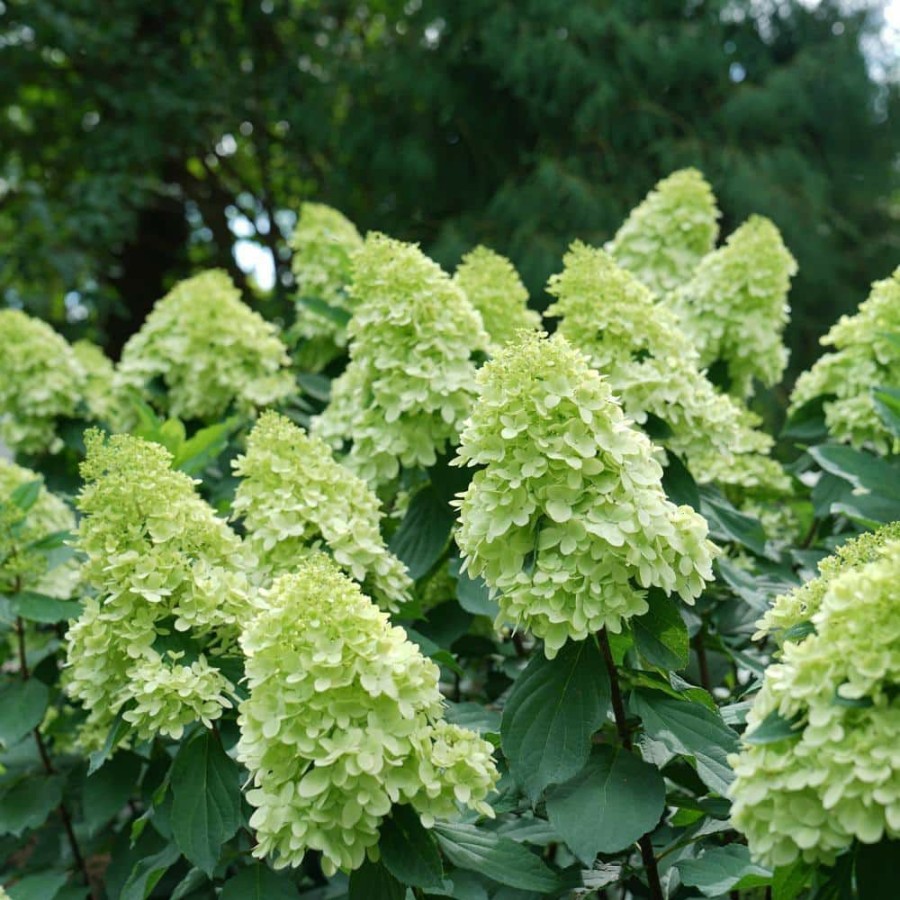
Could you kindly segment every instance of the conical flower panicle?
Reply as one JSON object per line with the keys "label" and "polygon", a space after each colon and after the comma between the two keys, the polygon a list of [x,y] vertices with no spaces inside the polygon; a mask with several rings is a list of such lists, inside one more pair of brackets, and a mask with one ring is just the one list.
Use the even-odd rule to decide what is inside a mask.
{"label": "conical flower panicle", "polygon": [[35,543],[60,532],[72,532],[75,528],[75,516],[62,500],[42,486],[33,505],[25,511],[11,499],[17,489],[42,478],[38,473],[0,458],[0,594],[10,594],[23,590],[31,590],[60,599],[69,599],[79,579],[79,564],[74,559],[50,569],[46,553],[33,549]]}
{"label": "conical flower panicle", "polygon": [[895,691],[900,679],[900,602],[896,593],[900,575],[900,542],[895,528],[890,534],[849,548],[843,559],[828,563],[817,586],[806,590],[803,615],[809,615],[810,630],[784,640],[779,659],[766,670],[764,682],[748,714],[748,735],[773,716],[793,725],[794,735],[762,743],[744,743],[742,751],[729,759],[737,777],[730,790],[733,823],[747,838],[751,853],[758,861],[777,866],[789,865],[800,856],[807,862],[829,864],[856,840],[868,844],[900,836],[900,708]]}
{"label": "conical flower panicle", "polygon": [[826,423],[833,437],[858,447],[870,446],[880,453],[900,452],[900,441],[878,416],[872,390],[883,387],[898,387],[900,381],[900,266],[889,278],[874,282],[869,296],[853,316],[842,316],[820,343],[836,348],[817,361],[810,370],[798,378],[791,399],[790,411],[818,397],[834,396],[824,404]]}
{"label": "conical flower panicle", "polygon": [[607,383],[562,337],[546,340],[544,335],[524,335],[518,344],[509,345],[478,373],[480,395],[462,436],[457,464],[482,466],[459,501],[460,519],[457,541],[471,576],[482,575],[500,603],[500,619],[523,625],[544,639],[546,656],[553,657],[568,639],[579,640],[604,627],[618,633],[626,620],[647,611],[646,591],[650,586],[677,593],[690,604],[712,577],[713,546],[707,539],[707,523],[687,506],[676,507],[666,499],[661,483],[662,471],[649,440],[626,420]]}
{"label": "conical flower panicle", "polygon": [[67,341],[47,324],[18,310],[0,310],[0,441],[17,453],[32,454],[57,451],[63,444],[56,435],[57,418],[75,416],[86,374]]}
{"label": "conical flower panicle", "polygon": [[378,498],[365,482],[334,460],[330,449],[319,439],[307,436],[301,429],[282,416],[270,411],[263,413],[248,438],[247,451],[234,462],[234,473],[241,477],[232,509],[235,516],[243,519],[248,544],[270,577],[292,571],[304,554],[324,543],[341,569],[360,584],[387,610],[409,601],[412,583],[403,564],[387,549],[380,532],[382,514]]}
{"label": "conical flower panicle", "polygon": [[487,351],[488,341],[480,317],[456,284],[415,246],[375,234],[370,234],[354,260],[353,297],[357,307],[347,329],[350,337],[350,362],[343,375],[333,383],[330,405],[313,423],[312,431],[338,450],[348,441],[353,443],[345,462],[370,484],[382,484],[395,479],[401,466],[409,468],[433,466],[438,455],[457,441],[459,430],[470,409],[475,392],[473,353]]}
{"label": "conical flower panicle", "polygon": [[547,315],[561,317],[558,332],[588,357],[592,366],[605,376],[627,415],[643,426],[650,415],[665,422],[671,433],[661,440],[665,447],[685,459],[698,481],[754,488],[764,486],[785,490],[789,482],[776,462],[764,456],[772,445],[771,437],[753,428],[749,412],[730,398],[717,392],[700,367],[698,354],[682,330],[674,313],[656,304],[651,292],[605,252],[575,241],[564,259],[564,272],[551,277],[547,291],[558,299],[547,309]]}
{"label": "conical flower panicle", "polygon": [[338,211],[324,204],[307,202],[302,204],[298,220],[290,242],[293,251],[292,266],[296,286],[297,306],[296,333],[316,345],[325,362],[347,343],[346,329],[340,322],[303,304],[302,299],[320,300],[337,309],[351,311],[353,298],[349,294],[353,255],[362,247],[363,241],[354,224]]}
{"label": "conical flower panicle", "polygon": [[660,182],[632,212],[606,247],[617,263],[632,273],[655,294],[662,296],[688,281],[702,258],[713,250],[719,231],[717,221],[720,216],[712,190],[700,172],[694,169],[678,170]]}
{"label": "conical flower panicle", "polygon": [[717,361],[725,363],[730,382],[729,393],[745,399],[752,393],[754,377],[769,387],[779,382],[787,363],[788,353],[782,339],[790,312],[787,298],[792,277],[797,271],[797,263],[784,244],[780,232],[770,220],[760,216],[752,216],[727,238],[726,244],[703,259],[689,282],[664,298],[664,302],[678,314],[682,327],[699,352],[701,365],[710,366]]}
{"label": "conical flower panicle", "polygon": [[325,873],[358,868],[378,841],[380,824],[394,804],[411,804],[429,825],[436,815],[455,815],[458,802],[489,816],[493,813],[484,801],[498,779],[489,744],[470,732],[441,722],[443,702],[438,687],[439,671],[375,605],[323,554],[305,558],[293,573],[281,576],[258,599],[257,610],[242,635],[249,697],[240,705],[238,758],[251,772],[253,787],[245,795],[255,810],[250,822],[258,840],[254,855],[271,857],[275,867],[299,865],[308,850],[320,850]]}
{"label": "conical flower panicle", "polygon": [[86,433],[87,457],[81,468],[85,483],[77,503],[83,515],[77,531],[77,547],[88,556],[82,576],[96,594],[86,599],[82,616],[68,629],[66,691],[88,709],[84,743],[101,742],[119,711],[141,741],[162,733],[178,739],[186,725],[198,719],[207,725],[231,705],[232,684],[215,665],[220,654],[236,652],[238,634],[249,608],[246,553],[239,539],[196,493],[193,480],[170,468],[171,454],[161,446],[124,434],[105,439],[98,430]]}
{"label": "conical flower panicle", "polygon": [[485,247],[479,246],[464,256],[454,275],[454,281],[463,291],[470,302],[481,315],[485,329],[490,339],[492,352],[515,338],[519,330],[536,330],[540,325],[540,315],[527,307],[528,293],[517,272],[509,260]]}
{"label": "conical flower panicle", "polygon": [[[211,270],[180,282],[156,304],[139,331],[126,343],[117,372],[118,386],[135,388],[161,405],[165,413],[179,418],[214,421],[227,414],[232,407],[243,413],[274,403],[296,392],[294,378],[288,370],[290,359],[275,327],[246,305],[226,272],[222,270]],[[148,393],[148,386],[158,379],[164,383],[168,394],[162,398]]]}

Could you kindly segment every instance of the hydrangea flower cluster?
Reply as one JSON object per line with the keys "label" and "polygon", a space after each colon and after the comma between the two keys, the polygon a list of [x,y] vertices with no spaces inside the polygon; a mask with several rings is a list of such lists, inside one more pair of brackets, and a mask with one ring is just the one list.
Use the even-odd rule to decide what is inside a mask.
{"label": "hydrangea flower cluster", "polygon": [[[301,205],[298,221],[290,242],[293,251],[292,268],[297,288],[297,298],[311,298],[323,301],[334,308],[351,311],[349,288],[352,277],[352,257],[362,246],[362,239],[354,224],[336,210],[324,204],[306,202]],[[299,335],[309,341],[324,343],[326,347],[345,347],[347,340],[345,328],[337,321],[298,303],[296,330]]]}
{"label": "hydrangea flower cluster", "polygon": [[772,716],[793,724],[796,734],[764,743],[748,744],[729,760],[737,776],[731,788],[733,824],[746,835],[753,857],[770,865],[788,865],[800,856],[807,862],[829,864],[856,839],[866,844],[900,836],[900,706],[896,693],[900,677],[900,626],[896,590],[900,574],[900,541],[895,530],[892,537],[856,545],[842,560],[833,561],[803,604],[814,632],[798,639],[784,641],[779,661],[769,666],[748,716],[748,735]]}
{"label": "hydrangea flower cluster", "polygon": [[816,397],[834,395],[834,399],[824,403],[826,423],[831,433],[839,440],[861,447],[868,444],[881,453],[900,452],[900,440],[892,434],[878,416],[871,391],[879,387],[892,387],[900,385],[900,282],[900,266],[889,278],[875,282],[867,300],[862,303],[854,316],[843,316],[820,342],[825,345],[836,349],[819,359],[808,372],[802,374],[797,381],[791,399],[791,412]]}
{"label": "hydrangea flower cluster", "polygon": [[515,338],[519,330],[536,330],[540,324],[540,314],[527,308],[528,292],[512,264],[508,259],[485,247],[479,246],[464,256],[454,275],[454,280],[481,315],[485,329],[490,339],[492,352]]}
{"label": "hydrangea flower cluster", "polygon": [[[183,419],[216,420],[226,415],[232,406],[244,413],[274,403],[294,393],[297,387],[289,370],[290,359],[275,327],[243,303],[238,290],[224,270],[211,270],[178,283],[154,308],[140,329],[125,345],[117,373],[120,386],[136,388],[170,415]],[[162,398],[152,393],[153,382],[162,380],[168,393]]]}
{"label": "hydrangea flower cluster", "polygon": [[84,379],[82,391],[91,419],[113,424],[118,422],[122,414],[120,403],[115,386],[115,369],[113,363],[98,345],[86,340],[75,341],[72,347],[73,352],[84,372]]}
{"label": "hydrangea flower cluster", "polygon": [[76,414],[84,373],[69,343],[47,324],[18,310],[1,310],[0,315],[0,440],[16,453],[33,454],[58,451],[62,444],[56,434],[56,420],[60,417],[70,417]]}
{"label": "hydrangea flower cluster", "polygon": [[606,248],[618,264],[630,271],[655,294],[662,296],[687,282],[702,258],[714,249],[719,230],[717,221],[720,216],[712,190],[700,172],[694,169],[678,170],[659,182],[638,207],[634,209]]}
{"label": "hydrangea flower cluster", "polygon": [[83,515],[78,528],[77,547],[89,556],[82,575],[97,595],[86,599],[83,613],[68,631],[66,691],[89,711],[82,739],[86,745],[101,742],[119,711],[141,741],[162,733],[178,739],[186,725],[198,719],[207,725],[229,707],[233,686],[215,663],[223,653],[236,652],[239,628],[249,611],[247,568],[250,561],[240,540],[196,493],[193,479],[170,468],[171,454],[163,447],[126,434],[105,439],[99,431],[86,432],[87,457],[81,468],[85,483],[77,503]]}
{"label": "hydrangea flower cluster", "polygon": [[790,313],[787,300],[791,279],[797,270],[797,263],[786,247],[776,226],[764,217],[752,216],[728,237],[726,244],[703,259],[689,282],[667,296],[664,301],[680,316],[683,329],[699,350],[701,365],[708,366],[720,359],[727,365],[731,394],[744,398],[752,394],[754,377],[769,387],[780,380],[787,363],[788,353],[782,338]]}
{"label": "hydrangea flower cluster", "polygon": [[308,849],[320,850],[326,874],[358,868],[378,841],[380,824],[394,804],[410,804],[426,824],[457,813],[459,803],[487,816],[494,815],[485,800],[499,779],[488,743],[467,730],[441,722],[442,700],[438,687],[439,671],[375,605],[325,556],[317,553],[301,562],[296,572],[280,576],[269,590],[262,590],[257,610],[241,637],[250,696],[240,704],[238,756],[252,774],[253,787],[245,794],[255,810],[250,821],[258,840],[254,855],[271,856],[276,867],[299,865]]}
{"label": "hydrangea flower cluster", "polygon": [[647,610],[646,589],[654,585],[691,603],[712,577],[711,564],[715,549],[707,537],[707,522],[688,507],[669,503],[661,486],[662,471],[647,437],[626,420],[606,381],[562,338],[535,334],[505,348],[477,374],[481,394],[463,433],[457,463],[481,467],[458,502],[461,524],[456,538],[470,576],[482,576],[500,603],[500,618],[525,626],[544,639],[546,656],[552,658],[568,639],[579,640],[604,627],[619,633],[623,622]]}
{"label": "hydrangea flower cluster", "polygon": [[676,314],[656,304],[650,290],[612,260],[609,254],[576,241],[565,256],[563,273],[551,277],[547,291],[558,299],[547,309],[547,315],[562,317],[558,332],[589,358],[591,365],[605,375],[628,416],[645,426],[649,414],[665,422],[671,433],[663,439],[665,446],[685,459],[699,481],[753,488],[763,486],[787,489],[788,479],[776,462],[764,456],[773,443],[769,436],[753,428],[751,414],[742,406],[717,391],[701,369],[698,354],[680,328]]}
{"label": "hydrangea flower cluster", "polygon": [[311,550],[324,545],[341,568],[361,585],[383,608],[392,609],[409,600],[412,583],[402,562],[389,552],[380,533],[381,503],[368,485],[335,460],[324,442],[309,436],[283,416],[271,411],[264,412],[248,437],[247,452],[236,459],[233,471],[242,478],[233,505],[234,515],[243,518],[248,544],[269,576],[292,571],[303,556]]}
{"label": "hydrangea flower cluster", "polygon": [[58,533],[75,531],[75,519],[73,513],[63,501],[42,486],[34,503],[25,511],[10,499],[15,490],[42,478],[36,473],[0,457],[0,594],[10,594],[20,590],[32,590],[61,599],[69,599],[80,577],[77,561],[70,560],[52,568],[49,567],[47,554],[30,546],[36,542]]}
{"label": "hydrangea flower cluster", "polygon": [[457,285],[415,246],[376,233],[368,235],[363,248],[355,257],[352,290],[357,306],[347,329],[350,337],[350,362],[342,376],[333,382],[330,406],[312,422],[312,432],[337,449],[352,440],[346,463],[369,483],[380,484],[394,480],[401,466],[409,468],[433,466],[439,454],[455,441],[475,395],[473,352],[486,352],[489,342],[480,317]]}

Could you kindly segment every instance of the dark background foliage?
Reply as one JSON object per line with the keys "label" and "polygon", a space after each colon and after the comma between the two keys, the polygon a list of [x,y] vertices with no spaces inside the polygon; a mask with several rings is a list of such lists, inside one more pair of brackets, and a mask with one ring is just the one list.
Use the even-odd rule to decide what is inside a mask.
{"label": "dark background foliage", "polygon": [[827,0],[811,10],[796,2],[751,3],[746,0],[381,0],[354,3],[335,0],[214,0],[201,4],[172,0],[5,0],[0,12],[0,297],[49,319],[69,335],[98,337],[114,355],[170,283],[200,266],[224,265],[244,287],[252,287],[234,260],[235,232],[273,253],[277,274],[272,311],[292,293],[287,239],[299,203],[311,198],[335,205],[360,225],[414,240],[447,266],[478,241],[511,255],[541,308],[543,284],[573,237],[602,243],[657,179],[680,166],[697,165],[711,181],[722,204],[724,234],[753,211],[773,217],[800,263],[791,334],[795,370],[815,358],[817,337],[864,298],[871,280],[887,275],[900,259],[898,200],[900,129],[896,56],[875,41],[880,19],[878,4],[853,11]]}

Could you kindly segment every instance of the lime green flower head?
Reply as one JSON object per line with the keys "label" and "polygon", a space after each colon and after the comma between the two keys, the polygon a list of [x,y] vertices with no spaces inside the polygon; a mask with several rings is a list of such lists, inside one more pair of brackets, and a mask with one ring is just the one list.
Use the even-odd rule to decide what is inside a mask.
{"label": "lime green flower head", "polygon": [[292,267],[298,296],[296,332],[302,337],[316,345],[326,362],[329,348],[331,357],[347,343],[346,329],[337,319],[327,316],[304,304],[304,300],[321,301],[339,310],[351,311],[353,300],[349,292],[352,275],[352,257],[362,246],[362,239],[354,224],[336,210],[323,204],[309,202],[302,204],[297,224],[290,242],[293,252]]}
{"label": "lime green flower head", "polygon": [[371,484],[382,484],[395,479],[401,466],[409,468],[433,466],[439,453],[456,443],[461,426],[469,411],[475,394],[473,353],[486,352],[489,342],[480,317],[457,285],[415,246],[372,233],[354,259],[353,296],[357,305],[347,330],[350,337],[350,362],[343,375],[333,383],[330,406],[313,421],[313,432],[338,450],[346,440],[353,443],[345,463]]}
{"label": "lime green flower head", "polygon": [[478,373],[481,393],[462,435],[457,463],[481,467],[458,502],[461,524],[456,538],[471,576],[482,575],[500,603],[501,619],[525,626],[544,639],[546,656],[553,657],[567,639],[579,640],[604,627],[619,633],[624,621],[647,610],[646,591],[652,586],[677,593],[690,604],[710,578],[714,547],[707,539],[707,523],[688,506],[677,507],[668,501],[661,486],[662,471],[649,440],[626,420],[606,380],[589,367],[587,359],[559,336],[547,341],[544,335],[524,335],[518,344],[508,345]]}
{"label": "lime green flower head", "polygon": [[[211,270],[178,283],[154,308],[138,332],[126,343],[118,370],[119,386],[137,388],[169,415],[184,419],[216,420],[225,415],[232,406],[245,413],[276,402],[296,391],[293,377],[287,369],[290,359],[275,327],[245,305],[227,273],[221,270]],[[162,398],[150,391],[151,383],[161,379],[168,391]]]}
{"label": "lime green flower head", "polygon": [[752,394],[754,377],[769,387],[781,379],[789,356],[782,339],[790,312],[787,300],[791,279],[797,270],[797,263],[784,244],[779,231],[771,221],[759,216],[752,216],[728,237],[725,245],[704,258],[689,282],[666,297],[665,301],[680,317],[683,329],[699,350],[701,365],[708,366],[719,360],[727,365],[731,394],[744,398]]}
{"label": "lime green flower head", "polygon": [[777,463],[764,456],[773,440],[752,427],[752,420],[745,408],[717,391],[701,369],[697,352],[681,329],[675,313],[654,303],[653,293],[603,251],[575,241],[564,259],[564,272],[551,277],[547,291],[558,299],[547,309],[547,315],[561,317],[558,332],[587,356],[592,366],[605,376],[627,415],[643,426],[650,416],[666,423],[669,433],[662,441],[666,447],[685,459],[698,481],[755,488],[765,484],[784,489],[789,482]]}
{"label": "lime green flower head", "polygon": [[459,802],[489,816],[485,799],[498,780],[489,744],[469,732],[441,724],[442,700],[438,687],[439,671],[375,605],[323,554],[304,558],[295,572],[278,577],[270,590],[261,591],[257,611],[242,634],[249,697],[240,704],[238,758],[250,770],[253,786],[245,795],[255,810],[250,821],[258,840],[254,855],[271,857],[275,867],[299,865],[308,849],[321,851],[324,872],[357,869],[378,840],[381,822],[395,804],[410,804],[428,825],[436,815],[456,814]]}
{"label": "lime green flower head", "polygon": [[76,561],[70,560],[52,567],[52,557],[32,545],[59,533],[75,531],[75,520],[73,513],[65,503],[42,485],[33,504],[26,509],[14,502],[13,495],[16,490],[43,479],[37,473],[0,458],[0,593],[9,594],[21,590],[31,590],[61,599],[69,599],[78,581],[79,567]]}
{"label": "lime green flower head", "polygon": [[684,169],[676,172],[659,182],[638,207],[634,209],[606,248],[618,264],[632,273],[653,292],[660,296],[673,290],[688,281],[702,258],[713,250],[718,234],[719,211],[711,188],[700,172],[694,169]]}
{"label": "lime green flower head", "polygon": [[233,505],[234,515],[243,519],[249,545],[269,576],[292,571],[306,552],[317,547],[326,547],[342,570],[359,583],[387,610],[409,601],[412,583],[403,564],[387,550],[380,532],[381,513],[380,502],[367,484],[334,460],[329,448],[320,439],[309,437],[298,427],[273,411],[263,413],[248,438],[247,452],[234,462],[234,472],[242,478]]}
{"label": "lime green flower head", "polygon": [[525,329],[536,330],[540,324],[540,317],[538,313],[527,308],[528,292],[511,262],[506,258],[483,246],[479,246],[464,256],[454,275],[454,280],[481,315],[485,329],[490,338],[492,352],[516,337],[518,330]]}
{"label": "lime green flower head", "polygon": [[197,719],[207,724],[230,706],[231,683],[215,665],[223,654],[236,654],[238,632],[249,611],[247,570],[251,561],[240,540],[196,493],[193,479],[170,468],[171,454],[161,446],[125,434],[105,439],[99,431],[88,431],[85,440],[88,455],[81,468],[85,484],[77,503],[83,515],[77,531],[77,547],[87,555],[82,577],[96,594],[86,600],[83,614],[68,630],[67,692],[89,711],[84,734],[102,736],[120,710],[140,740],[159,734],[179,738],[185,725]]}
{"label": "lime green flower head", "polygon": [[[811,633],[784,642],[779,660],[766,670],[763,686],[754,699],[748,718],[749,741],[729,761],[737,776],[731,788],[733,825],[745,834],[753,857],[779,867],[802,857],[806,862],[829,864],[856,840],[865,843],[900,837],[900,709],[895,688],[900,680],[900,610],[896,588],[900,577],[900,539],[895,538],[857,548],[859,565],[850,563],[857,553],[850,554],[812,599]],[[752,743],[754,730],[773,716],[792,724],[795,734],[761,743]]]}
{"label": "lime green flower head", "polygon": [[72,349],[85,374],[83,394],[91,419],[113,424],[118,423],[122,417],[121,398],[116,392],[115,381],[115,370],[112,362],[100,347],[87,340],[79,340],[72,345]]}
{"label": "lime green flower head", "polygon": [[799,377],[791,398],[791,411],[816,397],[834,395],[824,406],[827,426],[836,439],[860,447],[868,445],[881,453],[900,452],[900,441],[879,418],[872,394],[872,388],[900,386],[900,266],[890,277],[874,283],[870,294],[853,316],[843,316],[820,342],[835,349],[817,361],[810,370]]}
{"label": "lime green flower head", "polygon": [[75,416],[80,399],[85,373],[67,341],[47,324],[18,310],[0,310],[0,440],[15,452],[27,454],[58,451],[63,444],[56,434],[56,419]]}

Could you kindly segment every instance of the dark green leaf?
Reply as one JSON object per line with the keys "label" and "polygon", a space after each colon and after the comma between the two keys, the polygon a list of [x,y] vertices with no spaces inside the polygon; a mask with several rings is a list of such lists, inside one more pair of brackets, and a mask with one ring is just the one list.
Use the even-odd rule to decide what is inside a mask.
{"label": "dark green leaf", "polygon": [[692,475],[681,459],[669,450],[667,454],[668,459],[662,480],[663,487],[670,500],[677,505],[687,505],[698,511],[700,511],[701,501],[699,489]]}
{"label": "dark green leaf", "polygon": [[70,600],[62,600],[35,592],[23,591],[11,596],[11,607],[15,615],[31,621],[47,624],[54,624],[76,618],[81,614],[82,606],[78,601]]}
{"label": "dark green leaf", "polygon": [[274,872],[262,863],[252,863],[226,882],[220,896],[220,900],[296,900],[298,892],[293,880],[288,872]]}
{"label": "dark green leaf", "polygon": [[329,320],[344,328],[350,320],[351,314],[346,310],[329,304],[317,297],[305,296],[295,298],[295,302],[299,305]]}
{"label": "dark green leaf", "polygon": [[546,803],[548,816],[555,830],[585,865],[590,867],[598,853],[613,853],[623,850],[657,825],[665,807],[665,783],[658,769],[623,749],[604,746],[595,750],[584,769],[570,780],[549,790]]}
{"label": "dark green leaf", "polygon": [[349,900],[404,900],[406,893],[406,887],[402,884],[379,862],[373,862],[367,859],[362,866],[351,873],[349,884],[348,896]]}
{"label": "dark green leaf", "polygon": [[72,532],[67,530],[63,530],[49,533],[43,537],[28,544],[27,548],[31,550],[47,551],[59,548],[64,546],[65,542],[73,537]]}
{"label": "dark green leaf", "polygon": [[219,456],[227,446],[229,437],[239,423],[238,418],[231,418],[223,422],[199,430],[188,440],[183,442],[175,453],[172,466],[190,475],[195,476],[203,472],[211,462]]}
{"label": "dark green leaf", "polygon": [[234,835],[241,823],[240,773],[236,764],[224,751],[218,738],[209,731],[202,731],[179,749],[172,766],[171,783],[173,798],[171,825],[176,844],[186,858],[208,875],[212,875],[224,843]]}
{"label": "dark green leaf", "polygon": [[873,398],[876,411],[883,424],[894,437],[900,438],[900,388],[880,388],[873,391]]}
{"label": "dark green leaf", "polygon": [[588,758],[592,734],[604,723],[610,704],[610,687],[606,667],[594,640],[566,643],[554,660],[548,660],[540,653],[533,658],[514,684],[502,716],[501,726],[502,748],[516,780],[534,800],[548,784],[566,781],[581,769]]}
{"label": "dark green leaf", "polygon": [[480,733],[500,733],[501,714],[497,711],[474,702],[464,702],[460,703],[448,702],[446,707],[445,718],[450,722]]}
{"label": "dark green leaf", "polygon": [[441,847],[449,860],[458,867],[477,872],[499,883],[524,890],[550,893],[560,887],[558,876],[542,862],[540,858],[520,844],[508,838],[465,824],[438,823],[434,829]]}
{"label": "dark green leaf", "polygon": [[811,621],[805,621],[794,624],[783,632],[782,637],[784,641],[800,642],[806,637],[817,632],[815,626]]}
{"label": "dark green leaf", "polygon": [[83,788],[83,796],[84,820],[89,832],[93,833],[102,825],[119,813],[128,801],[137,784],[143,763],[141,758],[132,753],[124,752],[118,754],[99,771],[86,778]]}
{"label": "dark green leaf", "polygon": [[38,500],[43,483],[43,479],[38,479],[18,485],[9,495],[11,502],[24,512],[30,510]]}
{"label": "dark green leaf", "polygon": [[181,900],[191,895],[199,888],[210,881],[207,877],[201,870],[192,867],[173,889],[169,900]]}
{"label": "dark green leaf", "polygon": [[682,860],[676,864],[681,874],[682,882],[686,885],[696,887],[707,897],[720,897],[739,884],[746,888],[769,884],[772,872],[751,862],[747,847],[739,844],[730,844],[723,847],[714,847],[707,850],[697,859]]}
{"label": "dark green leaf", "polygon": [[807,444],[827,438],[828,430],[825,421],[824,404],[834,399],[834,395],[827,395],[815,398],[803,404],[790,415],[781,433],[782,439],[792,439]]}
{"label": "dark green leaf", "polygon": [[452,509],[441,498],[433,486],[429,484],[420,490],[413,496],[404,519],[390,541],[390,549],[407,567],[412,578],[417,579],[428,573],[440,557],[447,543],[454,521]]}
{"label": "dark green leaf", "polygon": [[89,764],[87,773],[88,777],[98,770],[113,754],[118,744],[128,731],[129,727],[123,718],[123,711],[119,710],[108,732],[103,745],[100,750],[91,752],[89,756]]}
{"label": "dark green leaf", "polygon": [[649,663],[667,670],[677,670],[685,668],[688,664],[690,647],[687,628],[679,612],[678,604],[667,596],[660,589],[652,588],[648,591],[647,599],[650,607],[648,612],[632,621],[632,629],[636,648]]}
{"label": "dark green leaf", "polygon": [[900,520],[900,500],[875,493],[856,495],[849,491],[831,504],[831,514],[843,514],[866,527],[874,529],[880,525]]}
{"label": "dark green leaf", "polygon": [[329,401],[332,383],[330,379],[322,374],[301,372],[297,376],[297,381],[304,393],[316,400],[326,403]]}
{"label": "dark green leaf", "polygon": [[409,806],[395,806],[390,817],[384,821],[380,833],[379,848],[383,864],[393,876],[405,885],[437,890],[441,887],[443,879],[443,869],[439,852],[433,835],[423,827],[417,814]]}
{"label": "dark green leaf", "polygon": [[766,536],[762,524],[756,519],[735,509],[725,498],[708,488],[704,488],[701,492],[702,503],[701,512],[709,523],[711,536],[715,539],[734,542],[742,545],[759,555],[763,555],[765,551]]}
{"label": "dark green leaf", "polygon": [[900,500],[900,468],[867,452],[847,446],[827,444],[809,448],[808,452],[824,470],[850,483],[853,487],[895,500]]}
{"label": "dark green leaf", "polygon": [[47,686],[35,678],[30,678],[26,681],[19,679],[10,680],[0,688],[0,741],[8,747],[15,743],[39,725],[43,719],[48,705],[49,693]]}
{"label": "dark green leaf", "polygon": [[[24,876],[14,884],[7,888],[8,900],[54,900],[68,879],[67,872],[46,872],[42,873]],[[86,888],[82,893],[82,897],[86,896]]]}
{"label": "dark green leaf", "polygon": [[468,573],[460,571],[461,561],[457,556],[451,560],[451,573],[456,579],[456,594],[461,607],[468,612],[474,615],[482,615],[495,619],[499,613],[499,607],[496,601],[491,599],[489,589],[481,577],[474,579],[470,578]]}
{"label": "dark green leaf", "polygon": [[15,784],[0,795],[0,834],[11,834],[18,836],[27,829],[36,828],[43,824],[51,813],[61,802],[63,789],[63,778],[59,776],[32,776]]}
{"label": "dark green leaf", "polygon": [[630,703],[632,711],[640,717],[648,734],[665,745],[672,752],[693,757],[700,777],[709,788],[724,796],[734,776],[727,760],[728,755],[738,750],[737,736],[722,720],[719,714],[698,703],[672,699],[654,691],[637,690],[632,693]]}
{"label": "dark green leaf", "polygon": [[808,885],[812,872],[812,867],[801,859],[797,859],[792,865],[776,868],[773,874],[772,885],[772,900],[796,900]]}
{"label": "dark green leaf", "polygon": [[180,855],[178,850],[173,844],[168,844],[163,849],[149,857],[139,860],[134,866],[122,889],[119,900],[145,900],[168,869],[178,860]]}
{"label": "dark green leaf", "polygon": [[802,729],[799,716],[792,720],[784,719],[777,710],[773,710],[769,715],[752,730],[743,734],[743,741],[748,744],[755,745],[763,745],[779,742],[783,740],[793,740],[800,737]]}

